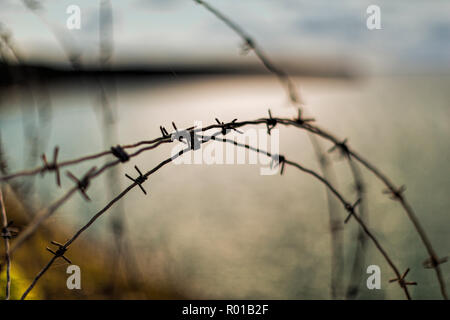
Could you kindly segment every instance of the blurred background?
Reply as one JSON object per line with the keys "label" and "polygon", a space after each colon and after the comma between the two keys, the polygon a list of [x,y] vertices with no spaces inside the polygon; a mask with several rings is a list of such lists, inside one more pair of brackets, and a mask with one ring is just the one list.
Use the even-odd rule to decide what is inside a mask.
{"label": "blurred background", "polygon": [[[42,152],[50,158],[55,145],[60,146],[60,159],[66,160],[108,149],[112,146],[160,137],[159,125],[169,128],[173,120],[180,129],[194,125],[195,120],[211,125],[216,117],[222,121],[249,120],[267,116],[268,107],[274,116],[293,117],[297,115],[279,81],[265,69],[253,52],[244,52],[242,39],[198,3],[187,0],[112,1],[64,0],[0,0],[0,134],[2,174],[40,166]],[[133,190],[72,245],[67,255],[82,271],[82,290],[67,290],[67,264],[62,260],[54,264],[32,292],[31,299],[331,299],[403,299],[399,286],[387,283],[394,275],[370,241],[366,244],[358,292],[350,297],[345,293],[352,278],[358,225],[352,220],[344,228],[338,293],[330,291],[332,247],[326,193],[321,183],[289,166],[283,176],[260,176],[258,165],[168,165],[149,178],[146,197],[139,189]],[[209,0],[210,4],[239,24],[294,81],[305,104],[306,115],[314,117],[319,125],[343,138],[396,182],[407,186],[407,195],[440,257],[449,255],[449,201],[450,72],[450,4],[446,1],[325,1]],[[13,258],[13,299],[18,297],[51,256],[45,249],[50,240],[65,241],[110,200],[131,183],[123,174],[135,175],[134,164],[146,172],[171,155],[171,144],[141,155],[98,178],[87,191],[93,200],[87,203],[77,194],[51,217]],[[401,269],[412,268],[409,277],[420,284],[412,289],[413,299],[441,298],[434,272],[421,266],[428,254],[400,206],[381,193],[384,187],[366,171],[362,171],[367,190],[367,223]],[[23,229],[38,210],[54,202],[73,184],[64,176],[61,189],[55,186],[53,173],[20,179],[2,185],[9,219]],[[280,153],[309,167],[320,170],[309,137],[298,128],[280,128]],[[331,154],[337,188],[350,199],[356,198],[348,164],[336,154]],[[365,268],[375,263],[382,269],[382,290],[367,290]],[[368,30],[366,7],[374,4],[381,8],[381,30]],[[82,28],[69,30],[66,26],[69,5],[80,6]],[[110,157],[68,168],[79,177],[91,167],[114,158]],[[441,265],[448,286],[450,264]],[[334,203],[342,221],[346,213]],[[324,151],[332,146],[323,141]]]}

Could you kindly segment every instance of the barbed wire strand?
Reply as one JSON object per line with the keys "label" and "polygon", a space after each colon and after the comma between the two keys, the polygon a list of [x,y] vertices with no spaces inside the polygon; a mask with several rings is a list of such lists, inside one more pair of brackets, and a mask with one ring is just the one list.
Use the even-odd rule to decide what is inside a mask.
{"label": "barbed wire strand", "polygon": [[[346,299],[354,299],[357,295],[359,290],[359,286],[364,273],[363,272],[363,268],[365,252],[365,245],[367,236],[360,228],[355,235],[356,248],[354,253],[352,271],[350,274],[350,280],[345,295]],[[354,187],[357,194],[357,198],[361,200],[357,208],[360,219],[364,221],[366,218],[366,205],[365,186],[361,171],[358,166],[349,155],[346,145],[347,139],[345,139],[343,143],[334,145],[333,147],[329,149],[329,152],[336,150],[340,153],[340,156],[346,159],[350,169],[353,179],[355,183]],[[367,221],[365,221],[365,222],[367,226]]]}
{"label": "barbed wire strand", "polygon": [[[61,246],[65,252],[73,242],[86,230],[99,218],[107,211],[118,201],[124,197],[128,192],[137,186],[143,184],[146,179],[151,175],[156,172],[161,168],[183,154],[183,153],[191,149],[186,148],[173,156],[161,162],[151,170],[147,172],[142,176],[145,178],[142,182],[138,181],[134,182],[130,185],[117,196],[108,203],[104,208],[99,211],[81,228],[68,240]],[[30,286],[26,290],[22,296],[20,300],[24,300],[28,294],[34,287],[38,281],[47,271],[53,263],[58,257],[57,255],[54,255],[47,265],[41,270],[33,280]]]}
{"label": "barbed wire strand", "polygon": [[[432,265],[436,272],[442,295],[447,300],[445,285],[439,266],[439,259],[426,234],[419,222],[411,206],[407,201],[405,197],[387,176],[367,160],[355,151],[349,147],[347,141],[343,146],[342,141],[319,127],[306,122],[299,123],[295,120],[280,118],[273,118],[279,123],[285,125],[292,125],[304,129],[330,141],[335,145],[339,145],[347,149],[348,154],[364,166],[385,184],[389,191],[394,195],[396,200],[398,200],[412,222],[427,250],[429,254]],[[271,119],[263,118],[258,120],[229,123],[226,125],[231,125],[236,128],[251,124],[265,124]],[[78,159],[75,161],[69,161],[59,164],[59,166],[67,165],[76,163],[112,153],[108,151],[103,153]],[[194,132],[206,131],[215,128],[220,128],[223,126],[216,123],[212,125],[198,129],[193,129]],[[138,146],[156,141],[161,141],[165,138],[158,138],[153,140],[139,142],[133,145],[124,146],[123,148]],[[1,177],[0,180],[7,180],[24,174],[23,172],[4,177]],[[33,171],[32,175],[47,170],[44,166]],[[26,175],[31,173],[25,172]]]}
{"label": "barbed wire strand", "polygon": [[[359,204],[360,200],[358,199],[353,205],[349,202],[345,200],[344,196],[327,180],[314,171],[303,166],[296,162],[288,160],[283,156],[279,156],[279,164],[284,163],[293,166],[302,171],[312,176],[322,182],[342,204],[345,209],[349,213],[349,217],[353,217],[357,222],[365,233],[372,241],[396,275],[399,284],[408,300],[412,300],[408,290],[407,285],[416,284],[411,282],[405,282],[405,274],[403,277],[394,263],[380,243],[364,222],[355,212],[355,207]],[[237,146],[243,147],[256,152],[267,155],[269,157],[273,158],[272,154],[266,151],[263,151],[245,144],[239,143],[233,140],[215,137],[213,140],[220,141],[233,144]]]}
{"label": "barbed wire strand", "polygon": [[281,83],[285,86],[288,96],[293,103],[300,104],[302,103],[300,96],[297,93],[297,89],[293,82],[285,71],[281,69],[273,63],[270,59],[251,37],[247,34],[245,30],[236,23],[208,3],[204,1],[200,0],[192,0],[201,5],[238,34],[245,42],[244,45],[247,47],[243,49],[252,50],[256,54],[258,58],[269,71],[277,76]]}
{"label": "barbed wire strand", "polygon": [[[435,253],[423,229],[420,225],[411,207],[404,196],[398,190],[388,177],[386,176],[376,167],[367,160],[350,148],[346,142],[343,146],[343,142],[324,130],[307,122],[299,122],[298,119],[294,120],[291,119],[275,118],[279,124],[288,125],[292,125],[296,127],[304,129],[317,135],[331,142],[335,145],[346,148],[349,155],[363,165],[386,185],[390,191],[400,202],[402,206],[413,223],[423,242],[430,255],[431,267],[436,270],[437,278],[444,298],[446,299],[445,285],[439,266],[440,260]],[[263,118],[251,121],[235,122],[235,121],[224,125],[238,128],[246,125],[255,124],[267,124],[267,122],[272,120],[266,118]],[[222,128],[224,124],[213,124],[206,127],[197,129],[192,129],[193,132],[202,132],[216,128]],[[163,137],[152,140],[162,141],[167,141],[169,137]],[[131,146],[146,144],[148,141],[141,141]]]}
{"label": "barbed wire strand", "polygon": [[391,180],[374,165],[355,151],[350,148],[346,140],[343,141],[338,139],[333,135],[325,130],[317,126],[311,124],[310,121],[303,121],[283,119],[277,119],[277,122],[283,124],[290,124],[318,135],[333,143],[333,145],[339,148],[344,152],[359,162],[383,182],[394,199],[399,201],[402,207],[413,224],[423,243],[429,255],[429,266],[435,270],[441,293],[444,299],[448,300],[445,283],[439,265],[447,260],[445,259],[440,259],[436,253],[432,245],[411,206],[402,192],[403,188],[397,188]]}
{"label": "barbed wire strand", "polygon": [[6,211],[5,203],[3,197],[2,187],[0,184],[0,205],[2,225],[1,234],[4,240],[5,248],[6,272],[6,283],[5,296],[5,300],[10,300],[11,277],[10,272],[11,274],[11,267],[10,246],[10,242],[11,234],[9,230],[9,226]]}
{"label": "barbed wire strand", "polygon": [[[337,206],[336,199],[331,193],[329,189],[325,187],[329,216],[330,243],[331,253],[331,272],[330,283],[331,297],[334,299],[340,299],[343,293],[344,270],[344,246],[343,221],[341,217],[340,207]],[[337,180],[334,171],[330,165],[329,157],[326,156],[321,147],[316,136],[309,133],[308,134],[316,156],[322,176],[332,183],[337,186]]]}
{"label": "barbed wire strand", "polygon": [[[412,222],[422,241],[429,255],[430,266],[436,271],[437,278],[440,287],[441,293],[446,300],[447,298],[445,284],[439,265],[443,260],[439,259],[426,234],[419,222],[411,206],[404,196],[401,192],[402,188],[397,188],[390,179],[369,161],[352,149],[347,142],[343,142],[325,130],[315,125],[313,125],[308,121],[298,121],[298,119],[275,118],[278,124],[289,125],[304,129],[321,137],[331,142],[335,145],[345,149],[349,156],[356,160],[376,176],[379,180],[383,182],[390,192],[400,203],[409,218]],[[238,128],[247,125],[254,124],[267,124],[268,121],[272,121],[268,118],[262,118],[252,121],[232,122],[225,124],[234,128]],[[222,128],[223,124],[213,124],[203,128],[192,129],[193,132],[202,132],[216,128]],[[131,146],[146,144],[148,141],[141,141]],[[162,137],[154,140],[169,139]]]}
{"label": "barbed wire strand", "polygon": [[[337,197],[349,214],[349,216],[354,217],[355,219],[375,245],[395,273],[399,284],[408,299],[411,299],[407,286],[415,283],[405,281],[406,271],[402,276],[396,266],[379,242],[360,218],[355,213],[355,208],[360,201],[356,201],[353,205],[349,202],[324,178],[311,169],[308,169],[293,161],[288,160],[283,156],[278,155],[277,160],[282,172],[285,164],[293,166],[306,173],[310,174],[321,182]],[[60,248],[63,254],[73,242],[86,230],[105,212],[116,202],[123,197],[126,193],[137,185],[145,183],[145,179],[140,182],[135,182],[131,185],[115,198],[112,200],[100,211],[70,239],[64,244]],[[234,140],[217,137],[221,132],[217,132],[214,136],[202,137],[201,144],[212,140],[230,143],[236,146],[242,147],[265,155],[273,159],[275,158],[271,153],[259,149],[246,144],[240,143]],[[39,272],[20,299],[25,299],[27,295],[33,288],[37,282],[49,268],[56,259],[58,255],[54,255],[47,265]],[[145,178],[155,172],[164,165],[170,162],[176,157],[181,155],[192,148],[186,148],[170,158],[165,160],[144,175]]]}
{"label": "barbed wire strand", "polygon": [[[47,171],[51,171],[56,170],[54,167],[60,168],[74,165],[82,163],[86,161],[94,160],[109,155],[113,155],[113,151],[111,149],[105,151],[69,160],[60,162],[54,162],[49,165],[43,164],[43,165],[33,169],[20,171],[18,172],[6,175],[0,177],[0,181],[8,181],[20,177],[30,176],[44,173]],[[161,137],[153,140],[148,140],[139,142],[134,144],[124,145],[119,146],[123,149],[134,148],[143,145],[156,143],[168,139]]]}
{"label": "barbed wire strand", "polygon": [[[364,274],[365,252],[366,250],[367,236],[362,229],[358,229],[354,236],[356,244],[350,276],[350,278],[345,295],[346,295],[346,299],[354,299],[358,296],[360,284]],[[357,196],[361,201],[357,208],[357,211],[360,218],[367,226],[368,223],[366,188],[361,170],[355,162],[349,157],[348,163],[353,176],[358,177],[354,180],[360,182],[360,184],[355,185]]]}
{"label": "barbed wire strand", "polygon": [[415,212],[403,193],[404,187],[397,188],[393,182],[381,171],[368,160],[350,148],[346,142],[344,143],[340,141],[333,135],[325,130],[320,128],[317,126],[306,123],[300,125],[308,131],[315,133],[336,145],[346,148],[349,155],[360,163],[376,176],[380,180],[384,183],[387,188],[387,192],[390,194],[392,199],[399,202],[413,225],[428,253],[429,257],[430,267],[434,269],[436,274],[442,296],[446,300],[448,300],[445,283],[439,264],[445,262],[445,259],[440,259],[430,241],[424,229],[420,223]]}
{"label": "barbed wire strand", "polygon": [[[86,196],[79,183],[71,188],[60,198],[48,207],[43,209],[37,214],[35,219],[24,229],[13,243],[10,252],[11,255],[22,246],[24,242],[30,238],[35,233],[39,226],[67,201],[79,190],[83,191],[82,195]],[[84,176],[85,182],[89,182],[100,175],[108,169],[123,162],[116,160],[107,163],[98,169],[92,169]],[[140,149],[128,155],[131,158],[136,157],[141,153],[155,148],[164,143],[172,142],[166,139],[164,140],[160,140],[154,144]],[[0,263],[0,271],[2,264],[4,263]]]}

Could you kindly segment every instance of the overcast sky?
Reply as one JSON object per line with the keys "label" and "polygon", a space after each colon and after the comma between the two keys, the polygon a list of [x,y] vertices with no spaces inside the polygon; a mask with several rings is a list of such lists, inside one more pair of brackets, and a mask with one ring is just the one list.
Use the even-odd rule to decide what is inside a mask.
{"label": "overcast sky", "polygon": [[[253,36],[268,53],[275,57],[294,61],[307,57],[350,60],[382,70],[401,69],[450,71],[450,1],[428,1],[414,0],[402,1],[380,0],[376,1],[354,0],[339,1],[317,0],[210,0],[209,2],[236,21]],[[241,59],[239,52],[240,40],[232,31],[203,8],[190,0],[140,0],[112,1],[114,16],[114,63],[168,63]],[[82,51],[85,63],[98,60],[99,35],[99,0],[42,0],[41,16],[55,29],[65,30],[68,42]],[[12,32],[14,41],[28,59],[38,59],[48,61],[63,61],[64,53],[45,23],[24,6],[22,0],[0,0],[0,21]],[[369,31],[366,27],[366,7],[372,3],[381,7],[381,30]],[[69,30],[65,27],[67,18],[66,9],[71,3],[81,7],[81,30]]]}

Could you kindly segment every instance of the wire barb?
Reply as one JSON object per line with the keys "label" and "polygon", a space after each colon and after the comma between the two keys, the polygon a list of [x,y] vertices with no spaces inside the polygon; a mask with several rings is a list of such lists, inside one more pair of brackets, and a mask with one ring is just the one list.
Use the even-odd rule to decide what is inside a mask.
{"label": "wire barb", "polygon": [[406,190],[406,186],[404,185],[403,185],[397,189],[392,188],[383,190],[382,193],[385,194],[390,195],[390,199],[395,200],[399,200],[403,199],[403,194]]}
{"label": "wire barb", "polygon": [[241,46],[241,54],[245,55],[249,53],[250,51],[255,49],[255,44],[254,40],[247,36],[243,40],[243,42]]}
{"label": "wire barb", "polygon": [[129,161],[130,158],[126,151],[119,145],[111,147],[111,151],[113,155],[119,159],[122,163]]}
{"label": "wire barb", "polygon": [[330,153],[338,149],[343,157],[347,157],[350,158],[350,151],[347,145],[348,140],[347,138],[340,142],[336,142],[335,145],[328,150]]}
{"label": "wire barb", "polygon": [[160,130],[162,134],[162,137],[165,138],[169,137],[170,136],[166,129],[162,126],[160,126]]}
{"label": "wire barb", "polygon": [[79,190],[82,195],[87,201],[91,200],[87,194],[86,191],[89,186],[90,182],[91,175],[96,171],[96,167],[92,167],[80,180],[73,175],[70,171],[67,171],[66,174],[71,180],[77,184]]}
{"label": "wire barb", "polygon": [[448,261],[448,257],[438,258],[436,259],[432,257],[426,259],[423,263],[424,268],[428,269],[432,269],[437,267],[439,265],[447,262]]}
{"label": "wire barb", "polygon": [[358,198],[353,205],[349,204],[346,204],[345,207],[346,209],[349,213],[347,217],[345,218],[344,223],[346,224],[350,219],[354,214],[355,216],[355,208],[360,204],[361,200],[361,198]]}
{"label": "wire barb", "polygon": [[148,177],[142,174],[142,173],[137,166],[134,166],[139,175],[136,179],[134,178],[133,178],[127,174],[125,174],[126,177],[138,185],[144,194],[147,195],[147,193],[145,189],[144,189],[142,185],[148,178]]}
{"label": "wire barb", "polygon": [[296,119],[294,119],[294,122],[300,125],[304,125],[304,124],[309,122],[313,122],[316,120],[313,118],[303,118],[302,111],[302,109],[300,108],[298,108],[298,114]]}
{"label": "wire barb", "polygon": [[269,114],[269,118],[268,118],[266,123],[267,129],[267,134],[269,135],[271,134],[271,130],[275,128],[277,124],[277,119],[273,118],[271,112],[269,108],[268,112]]}
{"label": "wire barb", "polygon": [[392,279],[389,280],[390,283],[397,282],[399,283],[402,288],[404,288],[409,285],[417,285],[417,282],[413,282],[405,281],[405,279],[410,270],[410,268],[407,268],[407,269],[403,274],[401,277]]}
{"label": "wire barb", "polygon": [[242,134],[244,133],[236,128],[237,123],[235,122],[239,119],[233,119],[230,123],[226,123],[222,122],[217,118],[215,118],[216,122],[221,126],[221,132],[224,136],[230,132],[230,131],[234,131]]}
{"label": "wire barb", "polygon": [[58,247],[59,248],[55,251],[48,247],[46,247],[46,250],[50,252],[58,258],[59,257],[63,258],[64,260],[70,264],[72,264],[72,262],[64,255],[67,250],[67,248],[62,244],[55,241],[51,241],[51,245],[52,244]]}
{"label": "wire barb", "polygon": [[11,221],[8,221],[7,225],[1,228],[0,237],[2,237],[4,239],[11,239],[17,235],[18,233],[17,229],[13,227],[12,228],[13,222],[13,220],[9,220]]}
{"label": "wire barb", "polygon": [[52,162],[48,162],[47,158],[45,154],[45,153],[41,155],[41,158],[43,162],[43,169],[41,172],[42,176],[46,171],[55,171],[56,175],[56,182],[59,187],[61,186],[60,172],[59,167],[57,160],[59,152],[59,147],[55,145],[53,156],[53,160]]}
{"label": "wire barb", "polygon": [[280,173],[280,175],[282,175],[284,171],[286,160],[286,158],[282,155],[274,154],[276,155],[272,155],[272,161],[271,159],[270,169],[278,167],[276,166],[281,166]]}
{"label": "wire barb", "polygon": [[196,150],[200,149],[201,145],[200,141],[199,140],[199,135],[198,137],[194,130],[196,126],[192,127],[179,131],[178,130],[174,122],[171,123],[176,131],[176,132],[171,135],[171,137],[172,141],[177,140],[183,143],[188,145],[191,150]]}

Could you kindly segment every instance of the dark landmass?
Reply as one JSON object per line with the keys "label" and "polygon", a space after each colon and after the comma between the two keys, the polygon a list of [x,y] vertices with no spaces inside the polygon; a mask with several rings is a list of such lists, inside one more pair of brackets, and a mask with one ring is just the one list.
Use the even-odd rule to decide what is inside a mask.
{"label": "dark landmass", "polygon": [[[207,64],[203,65],[184,65],[172,66],[165,65],[147,66],[137,66],[117,67],[109,69],[103,69],[99,67],[79,68],[75,69],[62,66],[37,64],[15,65],[0,63],[0,87],[7,87],[16,84],[20,84],[25,82],[32,83],[43,81],[49,84],[65,82],[77,82],[81,80],[94,80],[98,78],[106,78],[111,77],[122,80],[136,80],[173,78],[175,77],[181,79],[185,78],[215,76],[238,75],[271,75],[262,65],[255,65],[220,64],[216,65]],[[356,74],[347,68],[338,66],[322,68],[317,65],[309,65],[291,69],[290,75],[304,76],[325,77],[354,78]]]}

